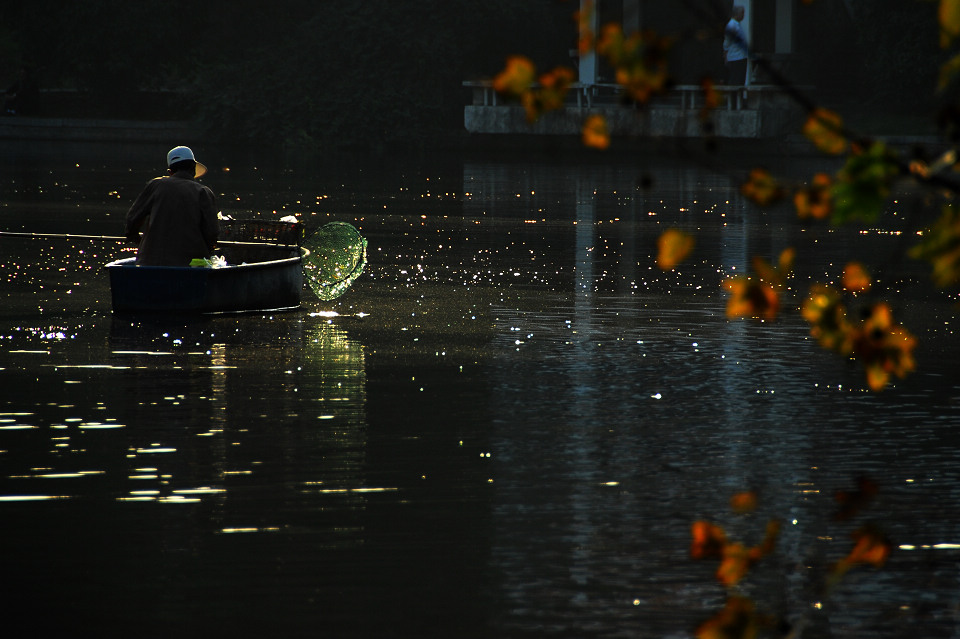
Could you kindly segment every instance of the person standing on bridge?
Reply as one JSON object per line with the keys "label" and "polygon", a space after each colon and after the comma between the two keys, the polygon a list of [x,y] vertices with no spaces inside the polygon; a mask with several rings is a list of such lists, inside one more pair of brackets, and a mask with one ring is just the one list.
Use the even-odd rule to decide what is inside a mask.
{"label": "person standing on bridge", "polygon": [[741,23],[745,16],[745,8],[740,5],[734,5],[732,16],[725,28],[723,46],[723,53],[726,76],[726,84],[740,86],[745,85],[748,67],[748,44]]}
{"label": "person standing on bridge", "polygon": [[177,146],[167,153],[168,176],[153,178],[138,196],[126,215],[126,238],[138,245],[136,264],[140,265],[159,266],[189,266],[193,259],[210,257],[219,234],[219,225],[213,191],[195,180],[206,172],[206,167],[197,161],[191,149],[185,146]]}

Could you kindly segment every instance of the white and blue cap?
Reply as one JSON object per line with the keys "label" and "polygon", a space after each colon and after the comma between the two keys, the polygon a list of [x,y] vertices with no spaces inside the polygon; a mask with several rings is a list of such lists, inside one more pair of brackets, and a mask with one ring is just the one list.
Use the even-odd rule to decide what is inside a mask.
{"label": "white and blue cap", "polygon": [[202,176],[207,172],[206,166],[197,161],[191,149],[185,146],[179,146],[170,150],[167,155],[167,164],[168,168],[178,162],[188,160],[194,161],[196,165],[194,178]]}

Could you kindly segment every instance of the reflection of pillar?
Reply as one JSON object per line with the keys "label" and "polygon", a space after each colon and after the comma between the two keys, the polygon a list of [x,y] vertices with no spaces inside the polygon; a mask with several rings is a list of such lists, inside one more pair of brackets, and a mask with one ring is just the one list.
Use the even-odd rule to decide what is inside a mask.
{"label": "reflection of pillar", "polygon": [[[589,52],[581,54],[579,58],[579,82],[583,84],[593,84],[597,83],[598,65],[597,57],[595,52],[592,48]],[[587,0],[581,0],[580,5],[581,16],[587,16],[589,27],[594,34],[597,34],[599,29],[599,19],[595,1]]]}
{"label": "reflection of pillar", "polygon": [[593,287],[594,287],[593,274],[594,222],[596,205],[594,193],[591,189],[582,186],[578,180],[576,191],[576,220],[575,303],[578,313],[578,317],[587,317],[592,315]]}

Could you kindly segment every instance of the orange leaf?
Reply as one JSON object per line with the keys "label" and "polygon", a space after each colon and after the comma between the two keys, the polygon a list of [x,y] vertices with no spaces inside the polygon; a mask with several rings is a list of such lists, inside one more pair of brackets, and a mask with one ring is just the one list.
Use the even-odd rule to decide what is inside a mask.
{"label": "orange leaf", "polygon": [[582,129],[582,141],[585,146],[602,150],[608,148],[610,144],[610,136],[605,118],[601,115],[595,114],[588,117],[584,123]]}
{"label": "orange leaf", "polygon": [[834,155],[843,154],[847,149],[847,140],[843,133],[842,118],[835,112],[821,108],[817,108],[809,116],[803,127],[803,133],[809,139],[823,152]]}
{"label": "orange leaf", "polygon": [[728,587],[737,584],[746,574],[750,566],[755,559],[751,550],[746,548],[742,543],[737,542],[725,546],[721,563],[717,570],[716,575],[719,581]]}
{"label": "orange leaf", "polygon": [[695,242],[692,235],[676,229],[668,229],[658,238],[658,252],[657,263],[660,268],[664,270],[671,270],[688,256],[692,250]]}
{"label": "orange leaf", "polygon": [[746,277],[726,279],[723,286],[731,293],[726,309],[727,318],[751,317],[771,320],[776,318],[779,310],[779,296],[771,284]]}
{"label": "orange leaf", "polygon": [[871,279],[863,265],[858,262],[852,262],[846,265],[843,275],[843,287],[849,291],[856,292],[865,292],[869,290],[871,286]]}
{"label": "orange leaf", "polygon": [[915,368],[912,352],[917,339],[904,328],[893,321],[892,312],[886,303],[877,303],[871,310],[871,315],[856,328],[852,337],[853,354],[863,365],[867,372],[868,383],[873,391],[880,391],[885,387],[893,375],[902,378]]}
{"label": "orange leaf", "polygon": [[694,523],[691,527],[692,541],[690,553],[692,558],[697,559],[720,557],[723,555],[723,550],[727,543],[725,531],[720,527],[702,520]]}
{"label": "orange leaf", "polygon": [[750,512],[756,509],[757,503],[757,497],[756,493],[751,491],[736,494],[731,499],[731,507],[735,512],[742,513]]}
{"label": "orange leaf", "polygon": [[812,179],[810,186],[798,189],[794,195],[794,202],[799,218],[811,217],[815,219],[826,219],[832,211],[832,196],[831,192],[832,180],[830,176],[824,173],[816,173]]}
{"label": "orange leaf", "polygon": [[741,187],[741,193],[746,197],[761,206],[767,206],[782,198],[784,194],[783,188],[772,176],[766,169],[756,168],[750,172],[747,180]]}
{"label": "orange leaf", "polygon": [[708,111],[716,108],[720,105],[721,101],[720,93],[716,90],[714,81],[710,78],[704,78],[701,83],[701,87],[703,91],[704,103],[704,110]]}
{"label": "orange leaf", "polygon": [[790,274],[793,268],[796,252],[794,248],[790,247],[782,251],[778,258],[778,283],[783,284],[786,279]]}
{"label": "orange leaf", "polygon": [[878,568],[883,566],[892,549],[892,545],[886,537],[877,531],[869,528],[863,528],[854,533],[855,545],[846,559],[851,564],[863,563],[870,564]]}
{"label": "orange leaf", "polygon": [[574,74],[571,69],[564,67],[558,67],[553,70],[542,75],[539,80],[541,86],[537,93],[540,104],[541,112],[562,108],[564,104],[565,97],[570,85],[574,79]]}
{"label": "orange leaf", "polygon": [[831,571],[829,580],[833,585],[851,569],[859,564],[870,564],[877,568],[882,567],[893,549],[892,544],[884,534],[870,524],[854,532],[853,537],[855,541],[854,547],[846,557],[836,563]]}
{"label": "orange leaf", "polygon": [[506,67],[493,79],[493,88],[498,92],[514,98],[519,98],[532,87],[535,76],[535,67],[531,60],[523,56],[512,56],[507,60]]}
{"label": "orange leaf", "polygon": [[803,316],[811,326],[811,335],[825,348],[839,352],[846,355],[852,351],[852,339],[855,328],[847,321],[846,308],[842,303],[840,293],[832,288],[819,284],[812,286],[808,295],[802,305],[801,312]]}
{"label": "orange leaf", "polygon": [[753,639],[758,636],[763,621],[756,612],[753,602],[748,598],[736,596],[728,599],[725,608],[719,612],[713,617],[700,625],[696,631],[696,639]]}
{"label": "orange leaf", "polygon": [[588,53],[594,48],[595,34],[591,26],[594,15],[594,4],[592,0],[581,3],[582,9],[574,14],[578,24],[578,50],[581,56]]}

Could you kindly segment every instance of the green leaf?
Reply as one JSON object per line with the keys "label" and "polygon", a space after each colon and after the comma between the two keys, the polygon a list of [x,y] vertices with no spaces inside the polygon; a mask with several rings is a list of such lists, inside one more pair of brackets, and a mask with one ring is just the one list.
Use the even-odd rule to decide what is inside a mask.
{"label": "green leaf", "polygon": [[854,220],[875,221],[883,209],[885,202],[891,191],[893,181],[899,173],[899,167],[893,155],[882,142],[876,142],[866,151],[851,155],[843,169],[839,172],[831,191],[834,202],[832,222],[839,224]]}

